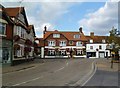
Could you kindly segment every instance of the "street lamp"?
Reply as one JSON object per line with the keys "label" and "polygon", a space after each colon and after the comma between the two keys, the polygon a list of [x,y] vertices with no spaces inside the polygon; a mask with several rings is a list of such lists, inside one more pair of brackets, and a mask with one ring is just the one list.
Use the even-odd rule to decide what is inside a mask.
{"label": "street lamp", "polygon": [[113,68],[113,60],[115,57],[115,51],[114,53],[115,47],[115,43],[113,41],[111,45],[112,45],[112,52],[113,50],[112,55],[111,64],[111,68]]}

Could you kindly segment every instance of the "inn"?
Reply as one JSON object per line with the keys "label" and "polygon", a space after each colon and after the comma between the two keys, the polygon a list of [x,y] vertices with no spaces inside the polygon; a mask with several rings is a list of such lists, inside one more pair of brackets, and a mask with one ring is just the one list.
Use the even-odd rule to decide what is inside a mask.
{"label": "inn", "polygon": [[85,36],[84,35],[83,30],[82,32],[82,27],[79,28],[79,31],[75,32],[67,31],[57,31],[59,30],[49,31],[48,32],[47,27],[45,27],[45,29],[43,33],[44,37],[43,40],[44,38],[44,47],[41,48],[41,57],[44,58],[44,57],[46,58],[61,57],[61,58],[64,57],[64,58],[68,57],[68,53],[71,51],[72,51],[73,57],[85,57],[86,51],[85,52],[85,47],[87,40]]}

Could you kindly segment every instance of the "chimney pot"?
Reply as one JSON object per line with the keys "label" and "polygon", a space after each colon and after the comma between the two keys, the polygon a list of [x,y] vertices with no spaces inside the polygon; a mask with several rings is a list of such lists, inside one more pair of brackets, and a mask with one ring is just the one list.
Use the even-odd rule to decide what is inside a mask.
{"label": "chimney pot", "polygon": [[82,33],[82,27],[79,28],[80,33]]}
{"label": "chimney pot", "polygon": [[94,32],[90,32],[90,36],[93,37],[94,37]]}

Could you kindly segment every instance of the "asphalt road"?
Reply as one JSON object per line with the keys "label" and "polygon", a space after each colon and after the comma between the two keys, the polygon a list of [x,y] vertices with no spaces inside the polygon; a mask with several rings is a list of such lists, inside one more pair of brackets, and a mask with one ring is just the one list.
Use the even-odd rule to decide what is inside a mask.
{"label": "asphalt road", "polygon": [[82,82],[82,81],[86,75],[87,74],[91,71],[92,65],[92,63],[96,60],[92,59],[54,59],[48,60],[46,59],[44,64],[41,64],[34,68],[28,70],[15,72],[7,74],[3,74],[2,76],[3,78],[2,82],[3,86],[69,86],[74,85],[78,82]]}

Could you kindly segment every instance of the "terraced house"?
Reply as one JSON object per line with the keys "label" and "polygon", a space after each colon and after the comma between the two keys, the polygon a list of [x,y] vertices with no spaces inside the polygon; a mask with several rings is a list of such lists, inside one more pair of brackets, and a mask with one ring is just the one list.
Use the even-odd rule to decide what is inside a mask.
{"label": "terraced house", "polygon": [[27,19],[24,7],[16,7],[12,8],[4,8],[5,11],[7,15],[12,21],[13,23],[12,28],[8,27],[7,26],[7,30],[9,30],[9,33],[6,35],[11,37],[12,44],[11,48],[12,46],[12,57],[11,61],[14,63],[15,62],[24,60],[34,58],[34,42],[35,34],[34,27],[33,25],[29,25]]}
{"label": "terraced house", "polygon": [[40,52],[44,52],[45,58],[54,57],[68,57],[67,52],[68,54],[71,50],[73,52],[73,56],[76,57],[84,57],[85,53],[86,55],[85,49],[85,45],[87,41],[86,36],[85,38],[84,34],[82,30],[82,27],[79,28],[79,31],[75,32],[67,31],[68,32],[62,31],[57,31],[59,30],[51,31],[47,31],[47,29],[45,26],[44,35],[44,46],[45,50],[41,49],[43,50]]}

